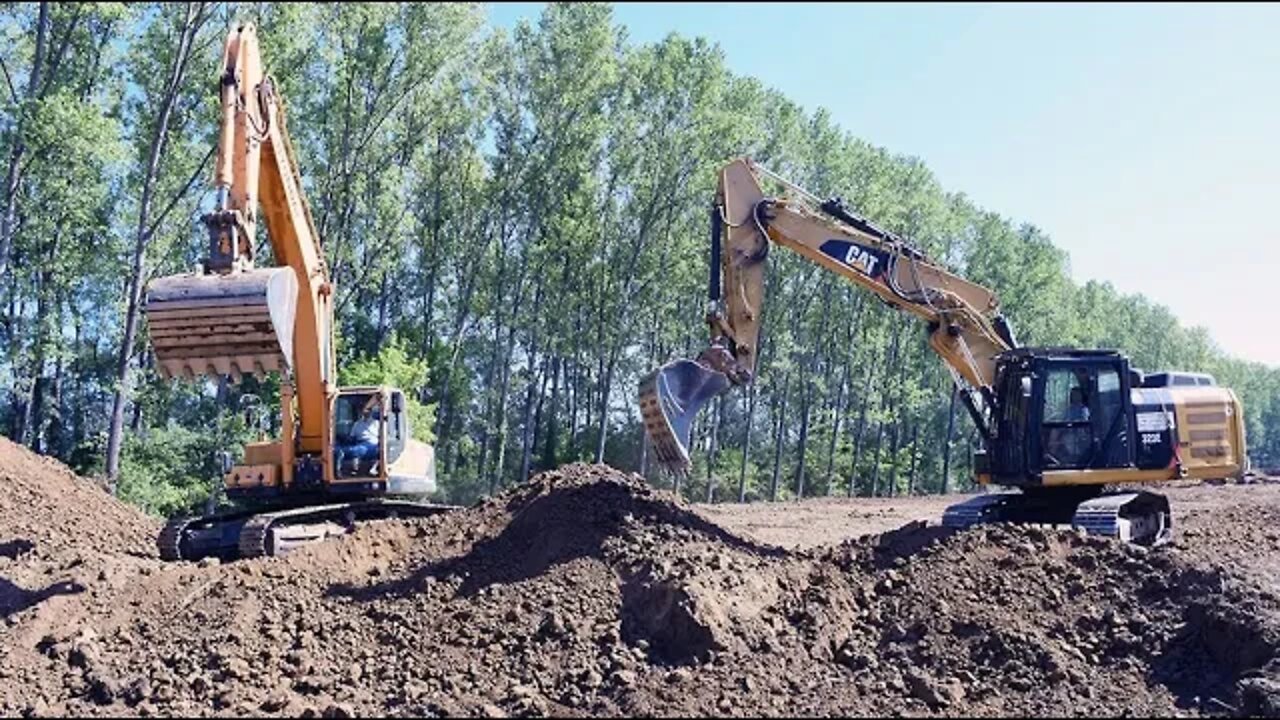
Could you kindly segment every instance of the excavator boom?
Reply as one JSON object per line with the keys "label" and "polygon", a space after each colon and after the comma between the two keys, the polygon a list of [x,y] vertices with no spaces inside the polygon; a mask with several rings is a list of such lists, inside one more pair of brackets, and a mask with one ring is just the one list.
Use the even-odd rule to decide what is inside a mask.
{"label": "excavator boom", "polygon": [[[328,413],[332,352],[328,274],[285,127],[284,109],[270,77],[264,75],[255,26],[247,24],[232,29],[225,42],[220,73],[221,122],[215,174],[216,208],[201,219],[208,233],[209,251],[202,271],[161,277],[148,284],[144,306],[161,377],[229,376],[283,372],[296,381],[301,451],[322,453]],[[276,267],[254,267],[260,199]]]}
{"label": "excavator boom", "polygon": [[[696,361],[684,359],[667,364],[643,378],[639,389],[642,418],[660,464],[674,473],[688,472],[691,425],[701,407],[732,385],[750,382],[754,376],[763,307],[765,261],[772,243],[783,246],[871,291],[894,308],[916,315],[930,326],[929,342],[966,390],[967,403],[979,418],[981,405],[988,404],[995,379],[995,356],[1016,346],[993,291],[954,275],[902,239],[856,215],[837,199],[822,201],[745,158],[732,161],[722,168],[712,215],[709,322],[712,344]],[[766,197],[759,179],[767,174],[789,190],[784,197]]]}

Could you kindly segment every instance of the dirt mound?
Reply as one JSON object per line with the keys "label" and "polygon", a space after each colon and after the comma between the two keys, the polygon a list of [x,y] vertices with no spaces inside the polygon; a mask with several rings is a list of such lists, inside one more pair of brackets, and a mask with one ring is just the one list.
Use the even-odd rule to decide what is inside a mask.
{"label": "dirt mound", "polygon": [[[947,535],[940,530],[913,529],[847,544],[824,555],[849,578],[861,573],[877,581],[860,589],[861,610],[854,613],[846,634],[831,641],[836,660],[860,671],[859,687],[895,689],[936,709],[957,708],[965,714],[1061,714],[1064,708],[1092,716],[1121,712],[1167,715],[1176,711],[1219,713],[1241,703],[1236,682],[1240,674],[1262,668],[1280,647],[1277,600],[1214,570],[1205,570],[1183,561],[1176,552],[1151,551],[1073,532],[990,526],[928,541],[929,534]],[[836,617],[820,616],[813,625],[828,632],[840,626]],[[859,648],[875,647],[878,658],[859,652]]]}
{"label": "dirt mound", "polygon": [[732,535],[638,478],[605,466],[569,465],[460,512],[425,519],[372,524],[345,538],[279,558],[232,563],[164,564],[150,560],[111,569],[51,622],[38,611],[25,613],[0,636],[0,714],[388,715],[871,715],[875,714],[1060,715],[1272,713],[1277,706],[1270,664],[1279,644],[1276,598],[1221,572],[1195,566],[1177,548],[1148,552],[1067,532],[990,528],[955,533],[917,525],[832,547],[790,552]]}
{"label": "dirt mound", "polygon": [[160,524],[136,509],[111,497],[100,485],[79,477],[60,463],[0,437],[0,617],[6,617],[55,596],[83,592],[89,578],[119,558],[154,556],[154,538]]}
{"label": "dirt mound", "polygon": [[133,507],[110,496],[101,485],[77,475],[59,461],[38,454],[0,437],[0,557],[14,559],[29,552],[47,556],[66,551],[83,550],[101,553],[154,555],[154,539],[159,523]]}

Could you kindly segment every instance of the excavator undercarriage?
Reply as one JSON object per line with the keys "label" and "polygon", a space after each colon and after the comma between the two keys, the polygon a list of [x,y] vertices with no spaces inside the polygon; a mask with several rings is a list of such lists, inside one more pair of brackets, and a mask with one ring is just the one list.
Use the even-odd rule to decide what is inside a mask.
{"label": "excavator undercarriage", "polygon": [[984,494],[946,508],[941,521],[942,526],[961,529],[976,525],[1005,523],[1082,529],[1089,534],[1116,538],[1124,542],[1152,546],[1164,544],[1172,539],[1172,517],[1167,497],[1149,492],[1114,492],[1103,494],[1101,488],[1089,488],[1089,492],[1074,492],[1070,489],[1000,492]]}
{"label": "excavator undercarriage", "polygon": [[360,522],[430,516],[456,509],[449,505],[382,499],[359,502],[267,508],[257,507],[198,517],[180,516],[169,520],[158,537],[157,544],[161,559],[195,561],[210,557],[225,561],[284,555],[298,548],[352,532]]}

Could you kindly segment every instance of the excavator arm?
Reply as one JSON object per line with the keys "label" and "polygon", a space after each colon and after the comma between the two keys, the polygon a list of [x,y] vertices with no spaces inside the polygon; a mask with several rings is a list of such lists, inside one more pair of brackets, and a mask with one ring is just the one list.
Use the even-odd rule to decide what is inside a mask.
{"label": "excavator arm", "polygon": [[[328,467],[330,415],[335,393],[332,288],[319,239],[303,190],[286,124],[283,106],[272,79],[264,74],[255,27],[247,23],[231,31],[225,43],[220,74],[221,121],[215,178],[216,208],[202,218],[209,235],[209,254],[201,271],[162,277],[149,284],[145,308],[161,375],[167,377],[261,374],[275,370],[284,372],[282,465],[286,484],[291,480],[294,450],[320,458]],[[254,268],[254,246],[260,207],[265,221],[276,267]],[[293,411],[288,393],[295,391],[297,404],[297,435],[295,444]]]}
{"label": "excavator arm", "polygon": [[[753,381],[765,294],[766,259],[772,244],[783,246],[871,292],[896,309],[911,313],[928,324],[930,346],[948,367],[979,427],[984,430],[994,398],[996,355],[1017,345],[993,291],[954,275],[902,239],[853,213],[838,198],[824,202],[746,159],[736,159],[722,168],[712,215],[710,310],[711,345],[695,360],[677,360],[651,373],[641,381],[640,400],[643,419],[660,464],[675,473],[686,472],[690,463],[688,451],[693,420],[701,407],[731,386]],[[776,180],[788,190],[783,197],[767,197],[760,182],[764,174]]]}

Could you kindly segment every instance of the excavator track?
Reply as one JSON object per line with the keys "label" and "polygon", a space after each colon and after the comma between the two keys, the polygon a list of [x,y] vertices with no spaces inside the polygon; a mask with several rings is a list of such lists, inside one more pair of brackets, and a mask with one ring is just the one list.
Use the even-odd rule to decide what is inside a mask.
{"label": "excavator track", "polygon": [[1007,492],[985,494],[948,507],[944,512],[941,525],[961,529],[977,525],[1000,523],[1082,529],[1091,535],[1115,538],[1123,542],[1157,547],[1172,540],[1172,518],[1167,498],[1161,495],[1144,492],[1118,492],[1087,498],[1067,494]]}
{"label": "excavator track", "polygon": [[1115,537],[1123,541],[1154,546],[1164,545],[1172,539],[1172,518],[1167,498],[1150,492],[1127,492],[1105,495],[1082,503],[1077,507],[1072,523],[1074,527],[1083,528],[1091,534]]}
{"label": "excavator track", "polygon": [[238,549],[240,559],[246,559],[268,556],[284,555],[298,546],[322,541],[329,537],[344,534],[354,529],[354,522],[339,524],[331,521],[342,516],[346,510],[354,512],[355,504],[339,504],[326,506],[299,508],[255,515],[246,522],[240,533]]}
{"label": "excavator track", "polygon": [[425,517],[453,510],[454,506],[393,500],[372,500],[347,503],[289,508],[263,512],[243,511],[205,517],[184,517],[171,519],[158,536],[157,545],[161,558],[168,561],[195,561],[208,557],[217,557],[225,561],[284,555],[297,548],[351,532],[359,522],[402,517]]}
{"label": "excavator track", "polygon": [[182,560],[182,542],[185,531],[193,519],[189,517],[175,517],[168,521],[157,538],[157,549],[162,560],[169,561],[175,561]]}
{"label": "excavator track", "polygon": [[214,557],[225,560],[234,559],[236,543],[241,526],[253,513],[248,511],[234,511],[206,516],[182,516],[171,518],[158,535],[156,543],[159,556],[166,561],[194,561],[209,557]]}

